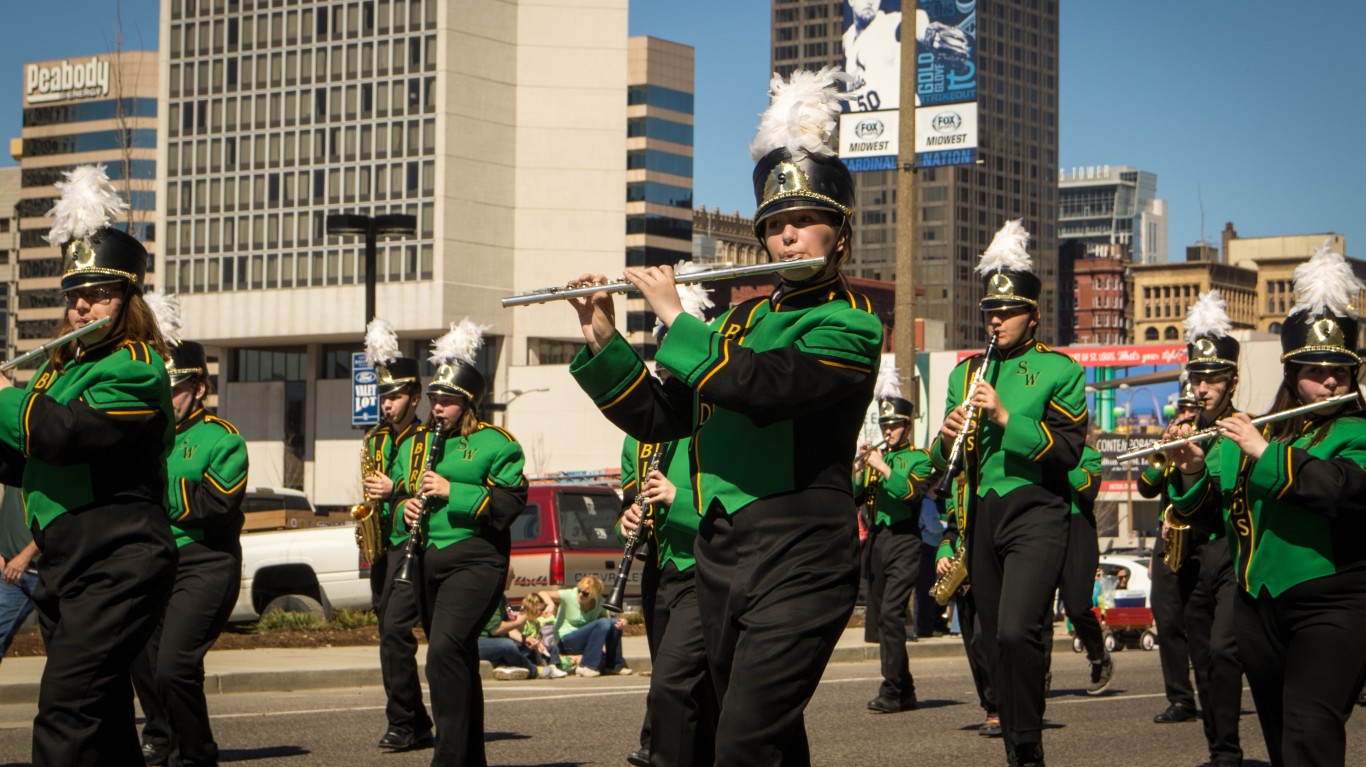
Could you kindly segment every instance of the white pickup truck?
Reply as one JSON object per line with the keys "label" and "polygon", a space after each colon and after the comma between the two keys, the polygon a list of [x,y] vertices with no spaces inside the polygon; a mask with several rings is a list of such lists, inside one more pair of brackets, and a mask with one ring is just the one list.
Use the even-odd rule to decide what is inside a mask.
{"label": "white pickup truck", "polygon": [[[354,536],[354,526],[348,521],[328,526],[300,526],[279,530],[249,532],[242,534],[243,569],[239,597],[229,620],[233,622],[253,621],[272,607],[297,612],[314,612],[330,618],[335,608],[371,609],[372,605],[368,564],[362,561]],[[296,491],[255,488],[250,490],[244,508],[248,520],[247,529],[253,529],[253,514],[270,514],[272,508],[287,500],[290,509],[304,503],[311,512],[311,505],[303,494]]]}

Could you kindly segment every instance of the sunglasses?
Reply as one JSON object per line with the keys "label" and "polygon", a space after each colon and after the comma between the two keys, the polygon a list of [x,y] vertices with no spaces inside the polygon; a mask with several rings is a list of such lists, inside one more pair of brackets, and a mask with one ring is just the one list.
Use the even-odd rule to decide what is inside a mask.
{"label": "sunglasses", "polygon": [[579,589],[578,594],[582,597],[592,598],[593,596],[591,592],[583,589]]}
{"label": "sunglasses", "polygon": [[110,286],[94,286],[77,288],[63,292],[63,298],[68,306],[73,306],[83,299],[88,305],[107,304],[115,297],[121,296],[122,292],[119,288]]}

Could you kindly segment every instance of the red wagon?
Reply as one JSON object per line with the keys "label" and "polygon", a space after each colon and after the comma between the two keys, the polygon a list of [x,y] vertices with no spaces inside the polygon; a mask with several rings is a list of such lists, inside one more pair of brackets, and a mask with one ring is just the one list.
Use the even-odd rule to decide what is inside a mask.
{"label": "red wagon", "polygon": [[[1092,609],[1099,621],[1102,629],[1104,646],[1107,651],[1117,651],[1132,646],[1140,647],[1145,650],[1153,650],[1157,645],[1157,636],[1151,609],[1146,607],[1116,607],[1105,609],[1097,607]],[[1073,650],[1079,653],[1085,650],[1080,638],[1073,636]]]}

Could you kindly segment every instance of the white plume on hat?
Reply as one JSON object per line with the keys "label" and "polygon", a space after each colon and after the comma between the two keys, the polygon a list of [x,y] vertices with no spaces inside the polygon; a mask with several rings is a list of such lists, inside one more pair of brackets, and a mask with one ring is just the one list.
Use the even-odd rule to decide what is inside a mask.
{"label": "white plume on hat", "polygon": [[145,294],[144,299],[155,319],[161,336],[172,346],[179,346],[181,342],[182,321],[179,314],[179,305],[177,296],[159,291],[153,291]]}
{"label": "white plume on hat", "polygon": [[1296,301],[1289,314],[1307,311],[1316,316],[1330,313],[1337,316],[1358,316],[1354,301],[1366,287],[1356,275],[1344,256],[1329,249],[1331,240],[1326,239],[1313,256],[1306,262],[1295,268],[1293,278]]}
{"label": "white plume on hat", "polygon": [[1227,314],[1227,304],[1218,290],[1212,290],[1200,296],[1192,305],[1183,321],[1187,343],[1193,343],[1198,339],[1204,337],[1226,337],[1232,329],[1232,323]]}
{"label": "white plume on hat", "polygon": [[399,357],[400,350],[396,333],[391,323],[379,318],[374,318],[367,326],[364,342],[366,359],[372,366],[387,365]]}
{"label": "white plume on hat", "polygon": [[1026,248],[1031,236],[1024,227],[1022,219],[1014,219],[1006,222],[994,237],[992,242],[983,253],[976,269],[978,274],[985,275],[1003,270],[1015,272],[1033,273],[1032,262]]}
{"label": "white plume on hat", "polygon": [[899,374],[896,366],[894,354],[883,354],[876,381],[874,396],[876,400],[882,400],[894,397],[901,398],[901,383]]}
{"label": "white plume on hat", "polygon": [[60,192],[60,196],[47,214],[55,219],[45,239],[51,244],[59,246],[65,242],[86,237],[107,226],[128,207],[109,181],[104,165],[81,165],[63,173],[67,181],[54,183],[54,187]]}
{"label": "white plume on hat", "polygon": [[[693,316],[706,323],[705,310],[713,307],[715,303],[710,297],[710,291],[698,282],[684,284],[677,284],[676,287],[684,312]],[[678,277],[706,270],[704,266],[693,261],[679,261],[674,267],[674,274]],[[662,321],[657,319],[652,332],[658,344],[667,330]]]}
{"label": "white plume on hat", "polygon": [[490,329],[493,325],[480,325],[466,317],[458,323],[451,323],[450,330],[432,343],[432,353],[429,360],[438,365],[455,365],[461,362],[473,366],[477,352],[483,345],[483,332]]}
{"label": "white plume on hat", "polygon": [[771,105],[762,113],[759,128],[750,146],[751,159],[757,162],[773,150],[783,147],[793,154],[802,153],[829,156],[835,153],[829,143],[836,131],[842,102],[850,97],[839,89],[839,83],[851,82],[853,78],[838,68],[831,66],[816,71],[794,70],[786,82],[775,72],[770,83]]}

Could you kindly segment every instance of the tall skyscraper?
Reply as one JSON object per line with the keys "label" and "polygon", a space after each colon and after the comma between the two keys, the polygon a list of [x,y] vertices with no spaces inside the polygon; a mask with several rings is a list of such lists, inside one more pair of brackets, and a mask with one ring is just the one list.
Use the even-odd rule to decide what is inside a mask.
{"label": "tall skyscraper", "polygon": [[[978,304],[982,282],[973,271],[981,253],[1004,221],[1021,217],[1033,237],[1029,248],[1043,283],[1041,341],[1054,342],[1057,337],[1057,93],[1059,13],[1057,0],[954,0],[973,21],[977,54],[978,165],[856,172],[855,244],[848,273],[858,276],[889,280],[894,278],[896,242],[896,173],[914,172],[918,191],[914,285],[925,292],[915,298],[916,316],[944,322],[948,345],[960,348],[984,347],[986,340]],[[855,1],[772,0],[772,68],[779,72],[844,64],[843,17]],[[884,12],[901,12],[894,0],[861,0],[879,5]],[[902,105],[903,119],[910,119],[910,105]]]}
{"label": "tall skyscraper", "polygon": [[[692,247],[694,52],[692,47],[651,37],[639,36],[628,39],[627,173],[626,266],[656,266],[690,260]],[[647,359],[653,358],[656,345],[652,332],[656,319],[640,297],[628,298],[627,338]]]}
{"label": "tall skyscraper", "polygon": [[[564,366],[583,341],[564,302],[510,310],[498,304],[504,296],[559,284],[582,272],[619,273],[625,252],[623,179],[626,175],[627,1],[535,3],[456,0],[320,0],[316,2],[163,0],[161,18],[163,170],[159,201],[165,284],[180,295],[186,335],[215,348],[221,359],[220,411],[247,435],[256,486],[300,485],[322,506],[354,503],[356,430],[351,417],[360,403],[352,384],[351,355],[360,351],[365,322],[365,237],[327,233],[330,215],[413,215],[416,230],[377,241],[376,314],[396,326],[403,353],[426,359],[429,342],[465,315],[488,327],[479,363],[490,383],[481,414],[507,425],[527,447],[529,471],[612,465],[620,439],[600,415],[571,411],[574,392]],[[542,435],[579,434],[584,442],[557,447]],[[544,393],[522,398],[498,415],[514,391]]]}
{"label": "tall skyscraper", "polygon": [[[19,220],[18,282],[14,348],[25,352],[56,336],[65,306],[58,289],[62,260],[59,250],[44,239],[52,222],[47,215],[58,195],[52,184],[63,180],[62,172],[81,164],[103,164],[113,184],[129,204],[128,212],[116,225],[137,237],[155,257],[159,242],[154,224],[158,105],[157,53],[142,51],[125,51],[113,54],[77,55],[73,58],[24,64],[23,134],[15,158],[20,161],[20,193],[15,210]],[[148,264],[148,282],[155,285],[155,264]]]}
{"label": "tall skyscraper", "polygon": [[13,307],[15,300],[19,258],[18,245],[19,225],[17,207],[21,185],[21,169],[16,167],[0,168],[0,284],[4,285],[0,292],[0,353],[6,360],[14,358],[12,345],[14,320]]}
{"label": "tall skyscraper", "polygon": [[1113,252],[1113,246],[1123,246],[1134,263],[1152,264],[1167,262],[1167,218],[1165,201],[1157,198],[1157,175],[1128,166],[1103,165],[1072,168],[1061,172],[1058,184],[1060,237],[1063,241],[1075,240],[1084,244],[1090,257]]}

